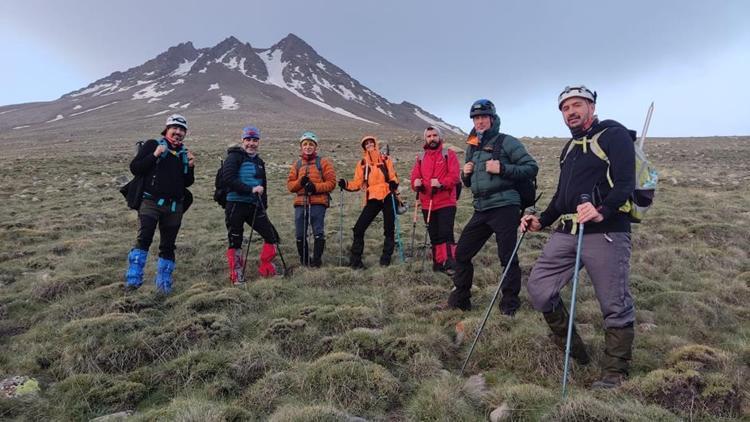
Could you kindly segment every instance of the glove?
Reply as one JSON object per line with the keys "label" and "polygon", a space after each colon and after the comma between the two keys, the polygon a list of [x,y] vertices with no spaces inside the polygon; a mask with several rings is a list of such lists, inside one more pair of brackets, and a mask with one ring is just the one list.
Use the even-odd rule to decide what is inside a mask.
{"label": "glove", "polygon": [[309,181],[309,177],[306,175],[300,179],[300,183],[303,187],[307,185]]}
{"label": "glove", "polygon": [[394,181],[389,181],[388,183],[390,191],[395,192],[398,188],[398,183]]}
{"label": "glove", "polygon": [[314,194],[316,191],[315,185],[313,183],[309,182],[307,182],[304,186],[304,188],[307,194]]}
{"label": "glove", "polygon": [[340,188],[341,189],[346,189],[347,185],[347,181],[346,180],[342,178],[343,179],[339,179],[338,184],[338,185]]}
{"label": "glove", "polygon": [[420,185],[416,187],[416,191],[420,193],[424,193],[425,192],[425,188],[424,185]]}

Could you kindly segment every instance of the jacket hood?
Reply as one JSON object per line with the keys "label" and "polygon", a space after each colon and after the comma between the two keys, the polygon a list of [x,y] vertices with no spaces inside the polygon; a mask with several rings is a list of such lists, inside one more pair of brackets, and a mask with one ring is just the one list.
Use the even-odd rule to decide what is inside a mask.
{"label": "jacket hood", "polygon": [[360,144],[362,149],[365,150],[364,144],[366,140],[370,139],[374,140],[375,144],[375,149],[379,151],[380,145],[379,146],[379,141],[377,137],[373,135],[366,135],[361,139]]}
{"label": "jacket hood", "polygon": [[495,114],[493,117],[493,122],[490,128],[482,134],[482,139],[480,140],[477,135],[476,129],[472,128],[468,137],[466,143],[471,145],[478,146],[482,143],[480,142],[484,140],[490,139],[499,133],[500,124],[500,120],[499,116]]}

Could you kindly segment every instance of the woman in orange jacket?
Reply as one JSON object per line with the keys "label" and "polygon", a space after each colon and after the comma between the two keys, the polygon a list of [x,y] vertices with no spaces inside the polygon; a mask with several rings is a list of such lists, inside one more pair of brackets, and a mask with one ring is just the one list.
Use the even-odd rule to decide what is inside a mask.
{"label": "woman in orange jacket", "polygon": [[[296,242],[301,264],[306,266],[320,267],[322,263],[322,256],[325,246],[325,239],[324,222],[326,210],[330,204],[330,192],[336,187],[336,177],[334,168],[330,160],[318,156],[318,137],[314,132],[305,131],[300,138],[300,158],[292,165],[287,180],[287,187],[290,192],[296,193],[294,201]],[[309,227],[312,227],[314,239],[312,261],[310,257],[310,249],[307,238]]]}
{"label": "woman in orange jacket", "polygon": [[348,182],[344,179],[339,179],[338,183],[340,188],[350,191],[361,190],[365,192],[363,209],[353,229],[353,240],[350,252],[350,267],[358,269],[364,268],[362,257],[364,246],[364,236],[367,229],[377,215],[382,211],[383,215],[384,241],[380,262],[382,266],[389,266],[395,245],[394,233],[395,233],[393,201],[392,196],[398,188],[398,178],[392,162],[388,156],[380,153],[376,136],[367,135],[361,139],[361,146],[363,150],[363,157],[355,167],[354,179]]}

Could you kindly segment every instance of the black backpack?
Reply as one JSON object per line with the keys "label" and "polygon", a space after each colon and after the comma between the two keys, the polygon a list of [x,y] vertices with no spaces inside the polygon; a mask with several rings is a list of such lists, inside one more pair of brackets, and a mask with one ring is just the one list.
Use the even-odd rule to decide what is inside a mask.
{"label": "black backpack", "polygon": [[[123,195],[126,200],[128,208],[135,210],[139,209],[142,202],[145,184],[146,180],[144,176],[139,175],[135,175],[129,182],[119,188],[119,192]],[[187,211],[193,203],[193,194],[185,187],[183,194],[183,198],[182,202],[183,206],[183,213]],[[148,141],[140,140],[136,142],[135,146],[136,156],[139,154],[145,143],[152,140],[153,139],[148,140]],[[157,158],[157,164],[158,164],[162,157]]]}
{"label": "black backpack", "polygon": [[229,188],[224,184],[222,175],[223,171],[224,160],[220,160],[220,165],[216,173],[214,186],[215,188],[213,196],[214,201],[218,203],[222,208],[226,208],[226,197],[229,192]]}
{"label": "black backpack", "polygon": [[[519,194],[521,203],[520,208],[522,212],[526,209],[535,205],[537,201],[537,180],[535,176],[534,178],[517,181],[516,180],[514,188]],[[507,135],[499,133],[495,140],[495,142],[492,155],[494,160],[499,160],[502,146]]]}
{"label": "black backpack", "polygon": [[[534,206],[539,198],[536,193],[537,189],[537,180],[535,176],[533,178],[515,181],[514,188],[519,194],[521,203],[520,206],[521,212],[530,207]],[[499,160],[501,153],[504,141],[507,135],[502,133],[498,133],[492,142],[494,142],[492,156],[492,160]],[[472,149],[466,160],[470,159],[475,147],[472,147]]]}

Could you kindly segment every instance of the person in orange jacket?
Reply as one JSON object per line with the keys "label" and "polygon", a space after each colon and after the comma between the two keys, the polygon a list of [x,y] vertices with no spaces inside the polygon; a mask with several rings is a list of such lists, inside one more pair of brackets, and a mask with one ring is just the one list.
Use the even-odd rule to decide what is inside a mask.
{"label": "person in orange jacket", "polygon": [[384,241],[379,265],[386,266],[390,265],[395,245],[395,219],[392,195],[397,191],[399,181],[391,159],[379,151],[378,141],[376,137],[371,135],[365,135],[360,142],[363,150],[363,157],[355,167],[354,179],[348,182],[344,179],[339,179],[338,183],[340,188],[349,191],[363,190],[365,192],[363,209],[353,229],[353,240],[350,252],[350,267],[357,269],[363,269],[362,255],[364,248],[364,236],[367,229],[377,215],[381,210],[383,215]]}
{"label": "person in orange jacket", "polygon": [[[324,222],[326,210],[330,204],[330,192],[336,187],[336,177],[334,168],[331,161],[318,155],[318,137],[313,131],[305,131],[300,138],[300,158],[292,165],[287,180],[287,187],[289,191],[296,194],[294,201],[296,242],[301,264],[306,266],[320,267],[322,263],[322,257],[325,247],[325,241]],[[308,243],[308,231],[311,226],[314,238],[312,261],[310,257],[310,247]]]}

